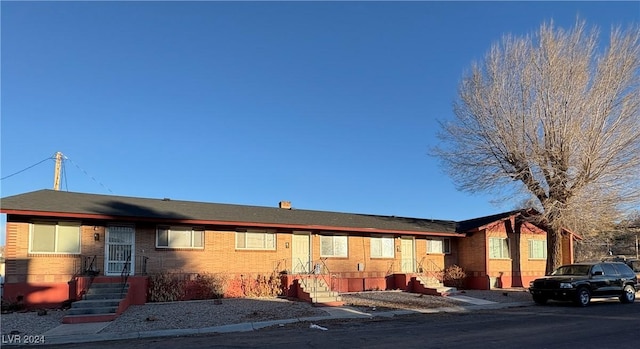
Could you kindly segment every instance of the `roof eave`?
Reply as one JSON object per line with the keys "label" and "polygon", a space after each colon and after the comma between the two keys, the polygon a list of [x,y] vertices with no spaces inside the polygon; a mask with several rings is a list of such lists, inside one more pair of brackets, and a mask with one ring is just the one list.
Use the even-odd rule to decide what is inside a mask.
{"label": "roof eave", "polygon": [[5,209],[1,209],[0,212],[13,215],[31,216],[40,217],[54,217],[78,219],[109,220],[124,222],[133,222],[142,220],[146,222],[161,223],[171,223],[182,224],[232,226],[246,228],[258,228],[287,229],[305,231],[325,231],[348,232],[407,235],[448,237],[464,237],[466,234],[454,232],[384,229],[361,227],[350,227],[323,225],[293,224],[288,224],[256,222],[210,220],[175,218],[163,218],[141,217],[111,215],[44,211]]}

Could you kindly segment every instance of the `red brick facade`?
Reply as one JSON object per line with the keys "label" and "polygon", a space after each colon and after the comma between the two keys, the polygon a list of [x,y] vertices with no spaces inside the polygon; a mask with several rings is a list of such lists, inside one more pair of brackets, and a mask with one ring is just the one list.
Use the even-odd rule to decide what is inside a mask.
{"label": "red brick facade", "polygon": [[[463,235],[443,237],[444,233],[433,232],[433,236],[422,233],[410,237],[407,233],[374,235],[364,232],[341,233],[347,236],[347,257],[321,257],[321,237],[333,233],[318,230],[305,232],[309,237],[311,265],[320,265],[324,273],[331,275],[334,290],[342,292],[406,287],[412,273],[440,271],[454,264],[461,266],[467,274],[465,287],[479,289],[494,287],[527,287],[529,281],[544,274],[546,259],[529,257],[529,244],[531,240],[546,240],[544,231],[528,223],[516,224],[514,216],[468,231]],[[156,247],[157,224],[148,222],[128,222],[134,229],[134,242],[133,275],[138,276],[162,272],[193,274],[202,273],[223,273],[233,278],[252,275],[288,275],[284,289],[288,288],[295,278],[295,263],[293,250],[293,229],[268,228],[268,232],[275,233],[275,248],[262,250],[236,248],[236,231],[233,227],[205,226],[202,247],[173,249]],[[8,216],[7,228],[5,300],[13,301],[23,297],[24,303],[42,306],[56,304],[75,297],[78,290],[70,290],[69,283],[83,266],[85,259],[95,257],[98,275],[105,275],[105,243],[109,222],[75,218],[80,224],[80,242],[81,250],[79,254],[41,254],[29,253],[31,222],[29,217],[13,214]],[[392,238],[394,255],[390,256],[390,245],[386,246],[385,258],[372,257],[371,239],[381,237]],[[498,258],[491,257],[489,244],[492,238],[509,239],[509,254]],[[445,253],[428,253],[427,239],[448,239],[449,252]],[[572,260],[572,237],[567,235],[563,241],[563,255],[566,263]],[[240,295],[237,289],[229,294]]]}

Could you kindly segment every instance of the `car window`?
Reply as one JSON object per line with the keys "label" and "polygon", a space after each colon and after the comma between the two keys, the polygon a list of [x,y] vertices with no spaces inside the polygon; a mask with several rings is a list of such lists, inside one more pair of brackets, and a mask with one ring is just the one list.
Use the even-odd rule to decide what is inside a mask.
{"label": "car window", "polygon": [[551,275],[588,275],[590,269],[590,265],[569,265],[567,266],[562,266],[555,270]]}
{"label": "car window", "polygon": [[593,276],[596,272],[600,272],[604,274],[604,272],[602,268],[599,264],[597,264],[593,266],[591,272]]}
{"label": "car window", "polygon": [[625,264],[621,263],[617,263],[619,264],[613,264],[614,268],[617,270],[620,275],[632,275],[633,273],[630,267]]}
{"label": "car window", "polygon": [[616,269],[615,270],[612,264],[605,263],[601,265],[604,271],[604,275],[609,275],[613,276],[614,275],[618,275],[618,273]]}

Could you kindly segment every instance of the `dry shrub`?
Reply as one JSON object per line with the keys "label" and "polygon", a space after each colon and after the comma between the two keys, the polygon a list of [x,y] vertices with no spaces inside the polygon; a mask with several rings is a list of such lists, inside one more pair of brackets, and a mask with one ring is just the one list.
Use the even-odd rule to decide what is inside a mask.
{"label": "dry shrub", "polygon": [[443,272],[443,278],[445,283],[454,287],[461,288],[464,283],[466,277],[466,273],[464,272],[463,268],[457,265],[453,265],[446,268]]}
{"label": "dry shrub", "polygon": [[197,275],[189,284],[190,290],[189,294],[191,299],[216,299],[223,298],[225,294],[228,282],[228,278],[225,274],[217,273],[202,273]]}
{"label": "dry shrub", "polygon": [[185,283],[184,276],[180,274],[168,273],[156,273],[149,276],[148,300],[151,302],[168,302],[182,300],[185,292]]}
{"label": "dry shrub", "polygon": [[244,296],[249,297],[275,297],[281,294],[281,280],[278,274],[275,272],[268,276],[259,274],[256,276],[248,276],[241,275],[241,286]]}

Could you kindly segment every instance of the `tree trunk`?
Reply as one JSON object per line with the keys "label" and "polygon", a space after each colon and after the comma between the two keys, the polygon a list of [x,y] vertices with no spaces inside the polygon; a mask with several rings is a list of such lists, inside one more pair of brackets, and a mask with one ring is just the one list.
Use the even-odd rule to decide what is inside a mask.
{"label": "tree trunk", "polygon": [[556,224],[551,223],[549,226],[547,234],[547,257],[546,270],[545,274],[549,274],[562,265],[562,227],[556,227]]}

